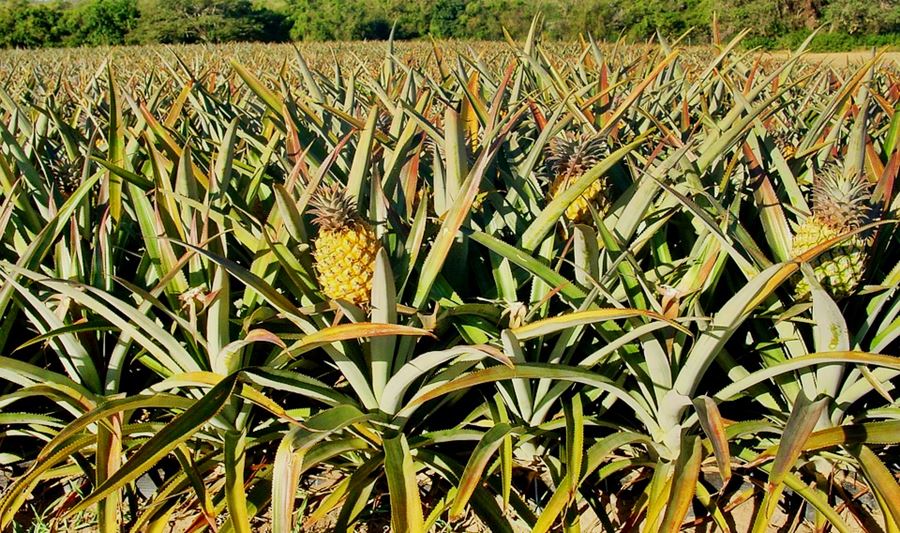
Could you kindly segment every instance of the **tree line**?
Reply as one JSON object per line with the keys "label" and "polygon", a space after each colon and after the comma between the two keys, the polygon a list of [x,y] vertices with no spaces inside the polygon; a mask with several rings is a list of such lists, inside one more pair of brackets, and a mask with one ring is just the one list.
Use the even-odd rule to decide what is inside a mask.
{"label": "tree line", "polygon": [[545,38],[571,40],[588,33],[601,40],[644,40],[658,32],[671,38],[693,28],[686,41],[695,43],[708,42],[713,12],[718,13],[720,29],[727,35],[749,27],[752,35],[744,44],[769,48],[791,47],[802,41],[815,27],[824,26],[825,32],[817,40],[817,48],[837,50],[868,45],[895,44],[900,42],[900,0],[431,0],[54,0],[50,1],[0,0],[0,47],[29,47],[245,41],[279,41],[378,40],[387,38],[393,30],[397,39],[412,39],[428,37],[466,39],[503,39],[503,28],[516,37],[526,34],[533,14],[543,14]]}

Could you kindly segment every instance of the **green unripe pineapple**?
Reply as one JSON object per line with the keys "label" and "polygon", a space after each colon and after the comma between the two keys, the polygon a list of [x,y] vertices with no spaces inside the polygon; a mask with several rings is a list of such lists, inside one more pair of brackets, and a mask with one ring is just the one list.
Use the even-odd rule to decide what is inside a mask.
{"label": "green unripe pineapple", "polygon": [[[845,175],[835,170],[826,171],[813,186],[812,214],[796,228],[792,243],[794,255],[799,255],[819,244],[859,228],[872,220],[873,213],[868,181],[855,174]],[[834,298],[841,298],[849,295],[857,288],[863,277],[868,256],[869,238],[866,234],[855,234],[819,255],[811,264],[817,280]],[[807,296],[811,288],[805,279],[801,279],[796,286],[795,292],[798,299]]]}

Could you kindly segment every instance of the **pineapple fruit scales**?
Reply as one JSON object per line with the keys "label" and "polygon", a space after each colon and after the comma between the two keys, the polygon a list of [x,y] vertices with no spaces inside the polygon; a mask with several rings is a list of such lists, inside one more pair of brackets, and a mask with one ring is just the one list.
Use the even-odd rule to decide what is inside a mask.
{"label": "pineapple fruit scales", "polygon": [[[604,137],[585,135],[578,137],[569,135],[564,138],[555,138],[550,145],[546,163],[548,172],[552,178],[548,198],[553,198],[568,188],[572,182],[589,170],[610,153]],[[608,197],[608,184],[605,177],[599,177],[565,210],[565,217],[576,224],[590,221],[591,213],[589,205],[593,204],[596,210],[601,214],[605,213],[610,204]]]}
{"label": "pineapple fruit scales", "polygon": [[312,200],[314,218],[313,222],[319,227],[319,233],[314,243],[315,266],[322,291],[330,300],[342,299],[359,306],[365,307],[369,305],[375,261],[380,245],[372,226],[360,217],[353,200],[339,184],[321,189]]}
{"label": "pineapple fruit scales", "polygon": [[[825,170],[813,186],[812,213],[796,229],[792,243],[794,255],[798,255],[824,242],[854,230],[872,221],[873,213],[869,183],[862,177],[856,174],[845,175],[836,169]],[[845,239],[821,254],[811,263],[817,280],[834,298],[841,298],[850,294],[857,288],[863,277],[868,253],[869,238],[864,232]],[[795,290],[797,297],[806,297],[810,291],[809,283],[804,279],[798,282]]]}

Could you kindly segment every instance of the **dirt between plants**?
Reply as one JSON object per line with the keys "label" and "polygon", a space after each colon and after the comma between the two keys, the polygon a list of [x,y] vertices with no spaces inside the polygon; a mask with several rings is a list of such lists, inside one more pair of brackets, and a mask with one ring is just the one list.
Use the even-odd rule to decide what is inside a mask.
{"label": "dirt between plants", "polygon": [[[804,60],[808,62],[822,63],[836,67],[844,67],[856,65],[861,65],[871,58],[872,56],[870,51],[856,51],[852,52],[820,53],[808,53],[804,55]],[[892,64],[896,67],[900,68],[900,52],[886,52],[881,60],[885,64]],[[785,59],[790,56],[791,51],[761,52],[762,57],[769,57],[777,59]]]}

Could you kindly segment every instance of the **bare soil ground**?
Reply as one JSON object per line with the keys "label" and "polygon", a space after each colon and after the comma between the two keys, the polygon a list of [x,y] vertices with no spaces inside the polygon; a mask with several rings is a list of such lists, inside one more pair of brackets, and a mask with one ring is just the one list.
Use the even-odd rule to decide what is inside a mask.
{"label": "bare soil ground", "polygon": [[[807,61],[827,64],[836,67],[844,67],[863,64],[866,61],[871,58],[871,51],[855,51],[853,52],[813,53],[809,53],[804,56]],[[900,67],[900,52],[888,52],[884,54],[882,61],[886,64],[891,62],[895,67]],[[790,55],[790,51],[778,51],[774,52],[763,53],[762,55],[779,59],[785,59]]]}

